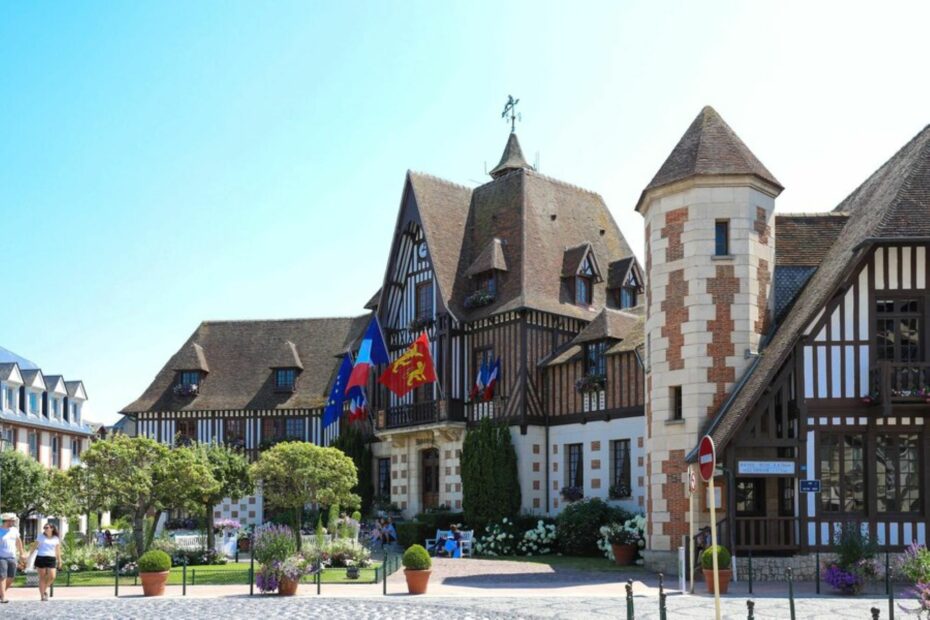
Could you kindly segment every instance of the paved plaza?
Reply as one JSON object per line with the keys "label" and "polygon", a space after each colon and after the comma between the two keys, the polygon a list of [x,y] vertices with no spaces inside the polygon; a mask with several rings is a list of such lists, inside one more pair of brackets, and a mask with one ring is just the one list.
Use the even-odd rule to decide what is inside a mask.
{"label": "paved plaza", "polygon": [[[485,619],[624,619],[627,606],[623,598],[606,596],[543,596],[527,591],[523,596],[476,595],[451,597],[394,595],[378,598],[337,597],[305,595],[292,598],[233,596],[219,598],[171,597],[149,599],[133,596],[116,599],[57,599],[46,603],[20,600],[4,606],[0,613],[4,619],[82,619],[208,618],[221,615],[224,620],[267,618],[325,618],[333,620],[350,619],[362,620],[380,618],[412,620],[430,618],[474,620]],[[870,607],[877,606],[881,611],[881,618],[888,618],[887,600],[868,598],[817,597],[796,600],[797,618],[821,620],[850,619],[870,620]],[[668,618],[713,619],[713,600],[705,596],[668,596]],[[761,620],[785,620],[789,618],[788,601],[783,598],[758,598],[755,617]],[[639,620],[659,619],[657,596],[637,596],[635,600],[635,617]],[[722,610],[724,618],[745,620],[746,616],[745,598],[724,598]],[[896,617],[906,617],[897,609]]]}

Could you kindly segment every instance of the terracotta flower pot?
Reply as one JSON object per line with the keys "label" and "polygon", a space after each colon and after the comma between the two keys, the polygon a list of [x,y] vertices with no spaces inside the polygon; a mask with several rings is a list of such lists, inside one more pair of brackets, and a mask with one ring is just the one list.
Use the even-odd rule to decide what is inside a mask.
{"label": "terracotta flower pot", "polygon": [[248,552],[250,549],[250,539],[246,538],[240,538],[237,543],[240,552]]}
{"label": "terracotta flower pot", "polygon": [[140,579],[143,589],[143,593],[145,597],[164,596],[165,587],[170,571],[162,572],[146,572],[140,573]]}
{"label": "terracotta flower pot", "polygon": [[631,565],[635,558],[637,551],[637,545],[633,544],[613,544],[611,545],[615,560],[615,563],[620,566],[624,566]]}
{"label": "terracotta flower pot", "polygon": [[296,595],[299,583],[298,581],[282,577],[280,580],[278,588],[278,595],[283,596],[292,596]]}
{"label": "terracotta flower pot", "polygon": [[427,591],[428,582],[431,574],[431,570],[414,570],[405,568],[404,571],[409,594],[425,594]]}
{"label": "terracotta flower pot", "polygon": [[[720,594],[726,594],[728,591],[728,586],[732,575],[732,571],[728,569],[718,569],[718,578],[720,590]],[[708,593],[714,594],[714,586],[713,569],[702,569]]]}

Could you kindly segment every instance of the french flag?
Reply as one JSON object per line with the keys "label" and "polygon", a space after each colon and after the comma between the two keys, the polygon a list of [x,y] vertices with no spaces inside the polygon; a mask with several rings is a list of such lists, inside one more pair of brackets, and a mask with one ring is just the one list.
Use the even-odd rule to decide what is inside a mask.
{"label": "french flag", "polygon": [[349,421],[354,423],[363,420],[368,415],[368,405],[363,388],[356,387],[351,389],[348,395],[349,401]]}
{"label": "french flag", "polygon": [[500,375],[500,358],[498,357],[494,363],[489,369],[484,382],[484,400],[490,400],[493,396],[495,387]]}
{"label": "french flag", "polygon": [[487,376],[488,376],[488,368],[485,362],[483,360],[478,369],[476,378],[470,394],[471,399],[475,400],[479,395],[483,395],[485,389]]}
{"label": "french flag", "polygon": [[345,389],[345,394],[348,396],[351,389],[357,387],[362,388],[366,386],[368,382],[369,371],[372,366],[389,363],[390,359],[388,353],[382,330],[377,317],[373,316],[362,340],[361,345]]}

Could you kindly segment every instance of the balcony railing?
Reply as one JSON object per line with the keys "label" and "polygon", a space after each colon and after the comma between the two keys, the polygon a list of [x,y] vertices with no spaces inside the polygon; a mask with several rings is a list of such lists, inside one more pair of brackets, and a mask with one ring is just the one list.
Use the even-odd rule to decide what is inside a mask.
{"label": "balcony railing", "polygon": [[923,403],[930,400],[930,363],[922,362],[877,362],[870,368],[869,377],[869,395],[865,398],[870,404],[881,405],[888,414],[892,403]]}
{"label": "balcony railing", "polygon": [[379,430],[393,429],[451,421],[464,421],[464,408],[462,402],[457,400],[435,400],[392,407],[378,412],[377,425]]}

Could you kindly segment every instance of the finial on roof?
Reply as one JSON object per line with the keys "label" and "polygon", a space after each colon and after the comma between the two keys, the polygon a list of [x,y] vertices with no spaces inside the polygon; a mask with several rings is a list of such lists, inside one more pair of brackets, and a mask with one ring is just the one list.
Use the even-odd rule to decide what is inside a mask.
{"label": "finial on roof", "polygon": [[507,144],[498,165],[488,173],[495,179],[501,176],[512,170],[519,169],[525,169],[532,170],[533,168],[526,162],[516,134],[512,132],[509,136]]}
{"label": "finial on roof", "polygon": [[515,110],[515,106],[519,103],[519,99],[514,99],[512,95],[508,95],[508,100],[502,113],[501,117],[506,120],[508,120],[508,113],[511,124],[511,133],[515,133],[515,123],[517,119],[522,120],[521,116]]}

